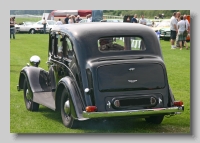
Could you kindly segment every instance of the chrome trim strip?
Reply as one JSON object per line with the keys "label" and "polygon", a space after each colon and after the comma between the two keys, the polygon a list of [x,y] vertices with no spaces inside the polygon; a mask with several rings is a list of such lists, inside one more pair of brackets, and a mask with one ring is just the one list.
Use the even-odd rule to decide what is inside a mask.
{"label": "chrome trim strip", "polygon": [[128,80],[128,82],[133,83],[137,82],[137,80]]}
{"label": "chrome trim strip", "polygon": [[179,114],[184,111],[184,105],[179,107],[162,108],[150,109],[134,110],[120,111],[116,111],[100,112],[89,112],[83,111],[83,117],[86,118],[93,118],[110,117],[115,117],[122,116],[120,117],[127,116],[144,116],[148,115],[165,114]]}
{"label": "chrome trim strip", "polygon": [[130,68],[129,71],[134,71],[136,69],[134,68]]}

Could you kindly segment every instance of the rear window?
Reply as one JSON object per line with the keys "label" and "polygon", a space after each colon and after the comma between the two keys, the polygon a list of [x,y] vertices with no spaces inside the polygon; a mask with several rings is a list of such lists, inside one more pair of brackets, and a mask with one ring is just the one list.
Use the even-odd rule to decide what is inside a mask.
{"label": "rear window", "polygon": [[99,51],[103,52],[116,51],[129,51],[140,50],[144,50],[146,49],[145,46],[143,39],[140,37],[135,36],[123,37],[125,36],[121,37],[120,36],[116,37],[105,37],[99,38],[97,42],[98,42],[98,47]]}

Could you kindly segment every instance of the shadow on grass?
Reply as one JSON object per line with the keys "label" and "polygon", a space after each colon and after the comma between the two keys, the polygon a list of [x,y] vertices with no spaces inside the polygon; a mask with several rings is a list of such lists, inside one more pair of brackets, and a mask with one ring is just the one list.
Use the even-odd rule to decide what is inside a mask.
{"label": "shadow on grass", "polygon": [[50,109],[46,107],[44,107],[42,106],[41,108],[41,104],[39,109],[38,113],[39,112],[44,116],[50,119],[60,123],[62,124],[62,120],[61,117],[60,112],[57,112]]}
{"label": "shadow on grass", "polygon": [[[160,125],[150,124],[146,122],[143,118],[132,118],[128,117],[130,118],[111,118],[93,119],[82,121],[78,121],[76,125],[77,125],[76,128],[72,129],[73,130],[81,130],[85,132],[86,133],[137,133],[138,130],[141,134],[141,130],[143,130],[143,133],[152,133],[152,132],[156,133],[169,132]],[[53,120],[62,124],[62,120],[61,117],[60,112],[56,112],[50,109],[43,107],[39,109],[39,111],[41,114],[49,119]]]}

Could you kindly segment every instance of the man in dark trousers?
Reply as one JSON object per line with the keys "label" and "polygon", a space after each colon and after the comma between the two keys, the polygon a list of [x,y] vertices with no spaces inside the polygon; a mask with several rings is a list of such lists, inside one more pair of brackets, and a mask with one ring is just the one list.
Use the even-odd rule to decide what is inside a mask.
{"label": "man in dark trousers", "polygon": [[65,20],[64,19],[66,25],[67,23],[68,25],[69,15],[70,14],[67,14]]}
{"label": "man in dark trousers", "polygon": [[46,24],[47,24],[44,16],[43,19],[42,23],[43,25],[43,31],[45,35],[46,32]]}

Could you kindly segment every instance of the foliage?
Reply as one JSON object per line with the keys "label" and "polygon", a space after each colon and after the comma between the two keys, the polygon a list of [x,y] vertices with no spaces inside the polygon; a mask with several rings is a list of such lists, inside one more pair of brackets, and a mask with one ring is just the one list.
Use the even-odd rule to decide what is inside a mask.
{"label": "foliage", "polygon": [[[160,14],[164,14],[166,19],[167,18],[168,18],[172,16],[173,12],[178,11],[182,12],[181,13],[181,14],[185,14],[190,15],[190,10],[105,10],[103,11],[104,15],[109,15],[118,16],[131,15],[138,14],[138,16],[142,15],[142,14],[146,16],[144,17],[150,18],[154,18],[154,16],[158,16]],[[44,13],[52,13],[50,12],[54,10],[10,10],[10,14],[13,15],[18,15],[22,14],[20,15],[27,14],[38,15],[42,15]]]}

